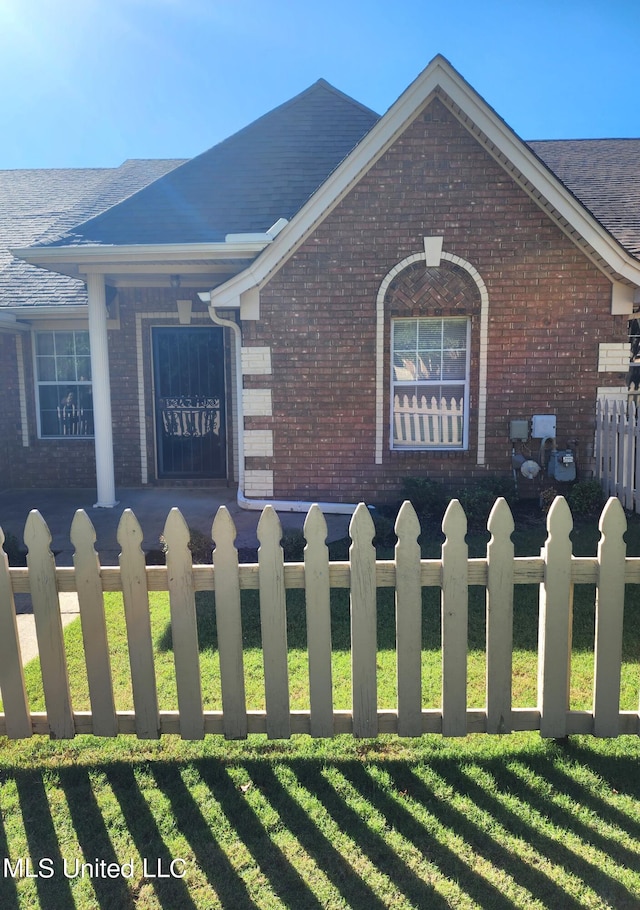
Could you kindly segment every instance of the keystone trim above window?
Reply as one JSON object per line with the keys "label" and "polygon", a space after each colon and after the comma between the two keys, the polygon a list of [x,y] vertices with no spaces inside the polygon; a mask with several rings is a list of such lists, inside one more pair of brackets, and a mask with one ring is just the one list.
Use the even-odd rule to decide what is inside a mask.
{"label": "keystone trim above window", "polygon": [[66,330],[62,331],[40,331],[35,333],[34,351],[36,382],[38,433],[40,438],[68,438],[93,437],[94,433],[89,335],[87,331]]}
{"label": "keystone trim above window", "polygon": [[425,318],[396,318],[392,320],[391,357],[391,448],[395,450],[463,450],[468,449],[470,337],[471,320],[466,317],[429,317]]}

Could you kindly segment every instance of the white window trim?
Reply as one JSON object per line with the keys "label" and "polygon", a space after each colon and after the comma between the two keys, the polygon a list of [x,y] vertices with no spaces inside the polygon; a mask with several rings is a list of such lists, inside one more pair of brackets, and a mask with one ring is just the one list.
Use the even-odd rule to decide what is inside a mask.
{"label": "white window trim", "polygon": [[[79,442],[95,440],[94,434],[88,435],[43,435],[41,425],[40,398],[40,386],[48,384],[60,384],[46,381],[41,382],[38,375],[37,348],[36,338],[37,334],[47,332],[82,332],[88,335],[88,328],[86,323],[79,324],[70,322],[68,323],[54,322],[50,324],[44,322],[31,330],[32,358],[35,405],[37,434],[38,439],[46,442],[51,441],[74,441]],[[93,381],[83,383],[92,387]]]}
{"label": "white window trim", "polygon": [[[390,356],[390,432],[389,441],[391,450],[395,452],[423,451],[436,452],[460,452],[469,450],[470,373],[471,316],[449,316],[437,317],[429,316],[419,317],[411,316],[409,317],[392,317],[390,321],[391,333]],[[443,321],[447,319],[453,319],[466,322],[465,380],[442,380],[437,384],[442,385],[458,386],[464,389],[463,406],[462,445],[418,445],[412,446],[394,444],[395,404],[395,386],[410,385],[422,386],[426,391],[436,383],[420,382],[403,382],[395,379],[393,357],[395,348],[393,344],[394,326],[400,321],[418,321],[422,319],[435,319]]]}
{"label": "white window trim", "polygon": [[[481,465],[485,464],[486,438],[488,335],[489,295],[485,284],[481,276],[472,264],[456,255],[442,251],[441,259],[457,265],[468,273],[478,288],[481,302],[479,351],[478,360],[478,402],[476,410],[478,419],[476,464]],[[410,256],[400,262],[387,273],[378,290],[376,305],[376,419],[375,464],[382,464],[384,449],[384,433],[387,422],[384,406],[384,396],[387,381],[384,368],[385,322],[385,297],[390,283],[398,274],[410,265],[419,261],[426,262],[425,251]]]}

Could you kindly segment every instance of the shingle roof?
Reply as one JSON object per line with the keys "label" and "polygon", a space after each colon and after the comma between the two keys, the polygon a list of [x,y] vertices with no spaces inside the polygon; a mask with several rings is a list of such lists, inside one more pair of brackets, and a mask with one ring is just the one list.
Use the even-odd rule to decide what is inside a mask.
{"label": "shingle roof", "polygon": [[581,140],[542,140],[528,142],[529,146],[608,231],[635,257],[640,258],[640,139],[585,139]]}
{"label": "shingle roof", "polygon": [[[22,170],[0,171],[0,306],[86,303],[83,282],[56,273],[44,271],[12,257],[6,248],[44,245],[117,244],[221,242],[227,233],[264,232],[280,218],[291,219],[378,120],[378,115],[332,87],[322,79],[308,89],[193,160],[131,160],[114,169]],[[640,139],[531,141],[527,144],[628,252],[640,259]]]}
{"label": "shingle roof", "polygon": [[87,302],[83,282],[37,268],[11,256],[9,248],[25,247],[50,238],[57,238],[89,213],[97,213],[124,199],[183,162],[183,160],[127,160],[118,168],[72,169],[10,170],[0,171],[0,306]]}
{"label": "shingle roof", "polygon": [[322,79],[308,89],[199,156],[189,161],[129,199],[99,216],[76,227],[59,240],[59,245],[82,244],[137,244],[223,242],[227,233],[265,232],[280,218],[290,219],[377,121],[378,115],[342,93]]}

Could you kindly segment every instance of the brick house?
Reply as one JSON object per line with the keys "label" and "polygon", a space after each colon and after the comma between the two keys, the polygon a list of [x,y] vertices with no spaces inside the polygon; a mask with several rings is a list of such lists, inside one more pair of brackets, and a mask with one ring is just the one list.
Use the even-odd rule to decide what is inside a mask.
{"label": "brick house", "polygon": [[574,454],[582,477],[590,472],[596,398],[624,393],[629,360],[629,323],[640,302],[640,140],[522,141],[444,59],[437,56],[382,118],[322,81],[192,161],[127,162],[121,168],[90,171],[1,172],[0,261],[0,364],[6,403],[0,414],[0,455],[5,486],[98,486],[98,505],[113,506],[117,487],[217,479],[238,484],[239,502],[252,508],[274,500],[283,509],[321,500],[334,509],[394,496],[405,476],[427,476],[452,483],[512,472],[513,427],[527,438],[532,415],[554,416],[536,436],[515,443],[522,457],[545,462],[549,435]]}

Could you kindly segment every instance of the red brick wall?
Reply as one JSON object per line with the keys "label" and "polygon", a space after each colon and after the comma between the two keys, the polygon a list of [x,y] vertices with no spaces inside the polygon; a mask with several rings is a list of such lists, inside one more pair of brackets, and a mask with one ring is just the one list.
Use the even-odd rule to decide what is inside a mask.
{"label": "red brick wall", "polygon": [[[140,433],[136,339],[136,314],[161,314],[142,320],[142,331],[145,397],[144,405],[148,479],[152,482],[156,479],[150,329],[151,325],[178,325],[175,291],[155,289],[124,289],[119,292],[120,329],[109,329],[108,334],[112,405],[115,473],[117,486],[139,486],[141,480]],[[95,487],[95,459],[93,439],[38,439],[31,336],[26,333],[23,338],[29,446],[24,448],[22,443],[14,334],[0,334],[0,376],[5,394],[5,404],[0,410],[0,466],[4,472],[1,488]],[[205,314],[205,309],[194,293],[193,312]],[[208,318],[194,320],[193,325],[210,325]],[[179,297],[185,298],[191,293],[182,290]]]}
{"label": "red brick wall", "polygon": [[31,336],[25,332],[22,336],[29,447],[23,447],[19,399],[15,339],[14,335],[0,335],[0,376],[5,393],[6,403],[4,407],[8,431],[2,452],[11,482],[3,486],[14,488],[95,487],[95,460],[93,440],[69,438],[65,440],[39,439],[37,434],[36,401]]}
{"label": "red brick wall", "polygon": [[16,464],[16,458],[15,454],[21,445],[21,429],[19,403],[18,378],[15,335],[0,333],[0,372],[2,379],[3,396],[0,414],[0,490],[9,489],[15,486],[13,479]]}
{"label": "red brick wall", "polygon": [[[287,498],[352,500],[381,498],[396,493],[403,475],[425,475],[454,483],[489,473],[511,473],[508,419],[546,412],[556,413],[559,445],[578,440],[578,459],[583,461],[593,438],[595,389],[608,381],[620,385],[621,377],[596,373],[599,342],[626,340],[626,318],[610,316],[610,284],[444,107],[436,99],[323,222],[261,292],[261,322],[244,324],[244,344],[272,346],[273,376],[264,380],[273,386],[274,459],[247,466],[275,468],[275,496]],[[390,452],[389,447],[389,312],[385,321],[384,464],[375,465],[375,362],[376,298],[381,282],[394,265],[423,248],[423,236],[444,236],[444,249],[472,263],[487,285],[489,300],[488,390],[486,466],[477,466],[477,434],[472,416],[477,413],[479,316],[474,316],[472,331],[471,439],[468,452]],[[435,314],[425,305],[423,315]]]}

